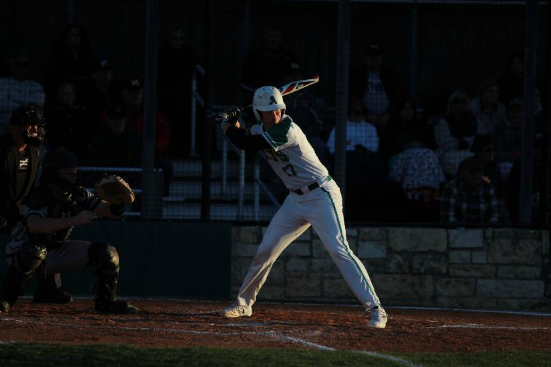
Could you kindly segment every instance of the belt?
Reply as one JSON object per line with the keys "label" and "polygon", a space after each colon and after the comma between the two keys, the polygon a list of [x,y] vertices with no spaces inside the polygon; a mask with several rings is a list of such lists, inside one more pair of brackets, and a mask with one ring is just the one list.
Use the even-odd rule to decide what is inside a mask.
{"label": "belt", "polygon": [[299,195],[302,195],[309,192],[313,191],[318,188],[324,183],[332,180],[332,177],[328,175],[324,178],[321,179],[321,185],[319,181],[316,181],[302,188],[295,190],[291,191]]}

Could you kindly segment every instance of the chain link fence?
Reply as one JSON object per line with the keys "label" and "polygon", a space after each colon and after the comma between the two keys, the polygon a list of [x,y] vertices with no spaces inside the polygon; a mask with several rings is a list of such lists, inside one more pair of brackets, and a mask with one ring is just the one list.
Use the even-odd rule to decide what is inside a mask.
{"label": "chain link fence", "polygon": [[[285,98],[288,114],[301,126],[320,159],[340,186],[345,197],[345,218],[352,223],[486,225],[544,225],[548,224],[550,69],[548,1],[246,1],[78,1],[72,0],[43,2],[24,0],[3,2],[0,17],[3,39],[0,91],[0,131],[7,133],[11,111],[23,103],[43,106],[47,120],[47,150],[67,149],[79,157],[83,185],[90,188],[103,172],[116,173],[129,179],[137,193],[138,201],[127,209],[128,216],[150,219],[191,220],[269,221],[288,192],[266,162],[263,154],[236,150],[210,121],[212,114],[231,105],[250,105],[253,90],[262,85],[277,85],[319,73],[319,84]],[[254,121],[252,114],[243,116],[242,124],[249,127]]]}

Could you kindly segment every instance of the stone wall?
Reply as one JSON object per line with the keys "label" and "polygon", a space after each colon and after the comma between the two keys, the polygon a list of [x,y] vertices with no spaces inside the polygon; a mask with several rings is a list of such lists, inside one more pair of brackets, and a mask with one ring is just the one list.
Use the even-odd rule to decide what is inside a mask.
{"label": "stone wall", "polygon": [[[549,272],[549,236],[548,231],[516,229],[445,229],[423,228],[348,228],[347,233],[350,247],[366,266],[379,296],[384,304],[397,305],[473,308],[541,310],[550,309],[551,287]],[[314,231],[309,229],[286,249],[275,263],[267,280],[258,296],[258,300],[317,301],[354,301],[354,297]],[[263,235],[264,227],[245,226],[232,228],[232,296],[237,293]]]}

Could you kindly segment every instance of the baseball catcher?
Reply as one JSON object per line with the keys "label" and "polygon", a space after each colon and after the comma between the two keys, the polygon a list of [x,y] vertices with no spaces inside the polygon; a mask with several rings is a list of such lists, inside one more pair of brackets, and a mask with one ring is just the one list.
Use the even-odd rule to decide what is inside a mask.
{"label": "baseball catcher", "polygon": [[39,185],[26,199],[24,203],[23,219],[12,232],[12,239],[6,247],[6,258],[9,266],[5,282],[0,290],[0,313],[10,311],[35,272],[48,275],[82,270],[86,267],[92,267],[94,271],[96,289],[95,308],[98,312],[114,314],[134,314],[138,311],[136,307],[117,299],[116,293],[120,267],[118,253],[115,247],[106,242],[92,242],[69,239],[74,227],[84,225],[92,222],[96,213],[106,218],[117,219],[122,217],[124,204],[133,200],[134,196],[128,185],[121,183],[122,179],[111,178],[100,181],[98,188],[112,203],[103,200],[77,183],[77,161],[71,153],[64,151],[52,151],[45,155],[43,163],[43,173]]}

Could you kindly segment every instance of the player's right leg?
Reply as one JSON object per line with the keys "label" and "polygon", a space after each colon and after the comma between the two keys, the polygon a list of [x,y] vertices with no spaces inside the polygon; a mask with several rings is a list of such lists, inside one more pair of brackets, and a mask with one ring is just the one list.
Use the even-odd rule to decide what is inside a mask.
{"label": "player's right leg", "polygon": [[220,314],[225,317],[231,317],[252,316],[252,305],[255,303],[257,294],[264,283],[274,263],[282,252],[288,245],[302,234],[310,225],[306,220],[301,217],[293,201],[287,198],[270,223],[261,243],[253,259],[247,274],[238,293],[237,300],[229,307],[222,310]]}
{"label": "player's right leg", "polygon": [[0,292],[0,312],[7,312],[14,306],[19,296],[23,291],[25,287],[32,278],[35,272],[40,266],[46,258],[47,252],[46,247],[38,241],[32,240],[25,240],[23,241],[11,241],[6,247],[6,257],[9,266],[6,278]]}
{"label": "player's right leg", "polygon": [[47,261],[47,270],[48,274],[71,272],[82,270],[89,266],[93,266],[95,278],[94,281],[96,296],[94,301],[96,310],[103,313],[122,314],[132,314],[137,312],[138,309],[124,301],[117,300],[116,294],[119,272],[119,259],[117,250],[108,243],[91,243],[86,241],[70,240],[64,243],[61,247],[49,253]]}

